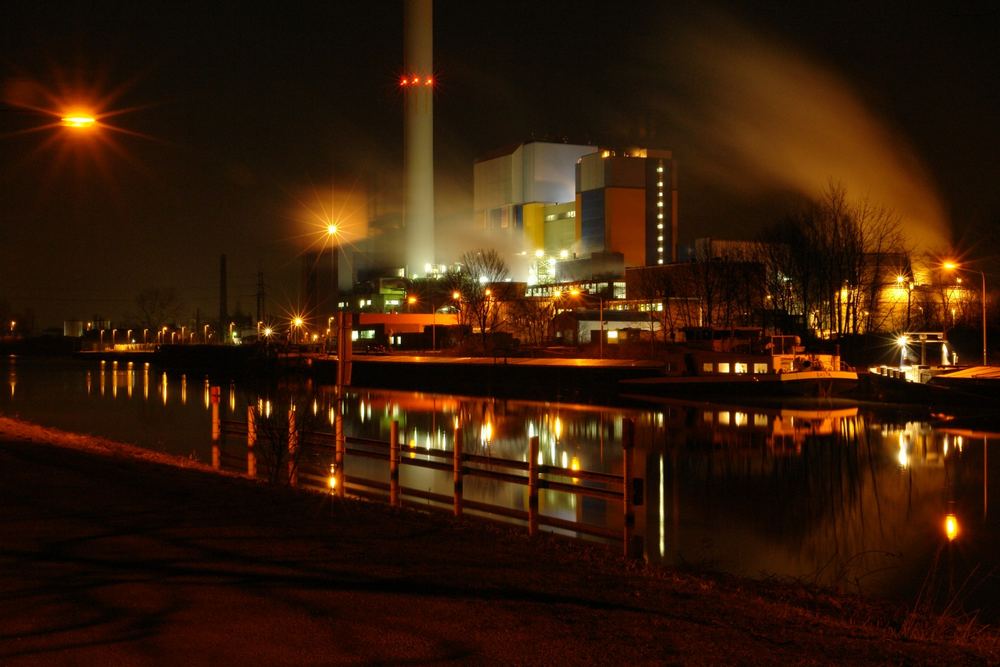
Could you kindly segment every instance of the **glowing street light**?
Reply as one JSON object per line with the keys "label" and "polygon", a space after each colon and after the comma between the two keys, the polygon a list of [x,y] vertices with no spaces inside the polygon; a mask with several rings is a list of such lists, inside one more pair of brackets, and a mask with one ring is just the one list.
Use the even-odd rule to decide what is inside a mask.
{"label": "glowing street light", "polygon": [[949,260],[942,263],[942,268],[946,271],[965,271],[973,273],[979,273],[981,277],[981,315],[982,337],[982,362],[984,366],[988,366],[987,329],[986,300],[987,296],[985,275],[984,271],[964,268],[960,264]]}
{"label": "glowing street light", "polygon": [[954,541],[960,533],[960,525],[956,515],[953,513],[949,513],[945,515],[944,526],[945,535],[949,542]]}
{"label": "glowing street light", "polygon": [[96,125],[96,118],[90,115],[77,113],[61,117],[61,124],[65,127],[77,129],[90,129]]}
{"label": "glowing street light", "polygon": [[901,371],[905,364],[906,350],[909,343],[908,336],[902,335],[897,338],[896,342],[900,349],[900,369]]}

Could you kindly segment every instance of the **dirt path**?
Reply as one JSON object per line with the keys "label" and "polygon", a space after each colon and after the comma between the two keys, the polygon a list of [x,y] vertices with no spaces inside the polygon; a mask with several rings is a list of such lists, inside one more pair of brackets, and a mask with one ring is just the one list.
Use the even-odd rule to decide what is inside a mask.
{"label": "dirt path", "polygon": [[554,538],[531,539],[514,530],[362,502],[271,488],[244,479],[210,473],[188,463],[167,465],[153,454],[114,443],[37,428],[0,417],[0,664],[380,664],[457,662],[481,664],[707,664],[762,663],[989,664],[997,644],[992,634],[980,634],[976,644],[909,638],[891,628],[900,619],[865,603],[745,582],[715,580],[627,566],[607,549]]}

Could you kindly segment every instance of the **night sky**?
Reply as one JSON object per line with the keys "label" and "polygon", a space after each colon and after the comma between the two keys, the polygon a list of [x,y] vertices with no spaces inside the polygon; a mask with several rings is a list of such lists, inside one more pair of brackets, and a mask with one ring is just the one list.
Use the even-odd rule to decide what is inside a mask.
{"label": "night sky", "polygon": [[[7,2],[0,28],[0,307],[34,311],[38,328],[101,315],[121,323],[143,287],[175,287],[190,316],[217,314],[218,255],[229,256],[230,309],[253,310],[256,271],[264,270],[273,312],[294,307],[299,253],[312,242],[306,221],[318,210],[331,210],[376,191],[383,211],[398,207],[402,142],[402,103],[396,82],[402,71],[402,3],[390,1],[273,3]],[[981,243],[1000,227],[998,61],[995,44],[1000,14],[994,6],[966,4],[925,12],[869,3],[780,3],[698,6],[663,2],[435,2],[435,151],[439,235],[470,227],[472,163],[477,156],[530,138],[672,149],[679,164],[681,243],[699,236],[747,238],[824,182],[841,181],[853,195],[875,198],[901,213],[918,246],[950,244],[970,258],[996,259],[995,244]],[[90,136],[51,126],[65,104],[76,100],[94,103],[105,127]]]}

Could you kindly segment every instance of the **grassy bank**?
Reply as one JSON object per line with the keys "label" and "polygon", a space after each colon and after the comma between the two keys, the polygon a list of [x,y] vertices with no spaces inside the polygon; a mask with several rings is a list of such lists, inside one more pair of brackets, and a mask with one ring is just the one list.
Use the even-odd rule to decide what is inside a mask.
{"label": "grassy bank", "polygon": [[610,548],[553,537],[529,538],[520,531],[479,522],[275,487],[104,439],[75,435],[0,417],[0,619],[0,661],[4,664],[183,663],[244,664],[354,664],[451,661],[493,664],[752,663],[988,664],[1000,659],[996,633],[967,620],[942,618],[801,586],[684,573],[625,562]]}

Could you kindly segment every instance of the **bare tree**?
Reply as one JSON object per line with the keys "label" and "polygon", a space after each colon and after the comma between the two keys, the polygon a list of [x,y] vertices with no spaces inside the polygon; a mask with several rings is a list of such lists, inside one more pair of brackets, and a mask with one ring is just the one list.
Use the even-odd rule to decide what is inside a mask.
{"label": "bare tree", "polygon": [[498,330],[504,324],[505,312],[502,302],[506,296],[504,283],[508,282],[509,270],[501,255],[495,249],[480,249],[465,253],[460,259],[461,270],[457,276],[456,287],[461,296],[459,310],[461,322],[479,330],[484,350],[489,334]]}
{"label": "bare tree", "polygon": [[553,318],[556,312],[552,300],[522,297],[512,301],[508,304],[510,316],[509,323],[515,335],[529,345],[538,346],[548,340]]}
{"label": "bare tree", "polygon": [[137,312],[133,317],[139,325],[149,328],[156,328],[166,323],[174,323],[181,313],[181,305],[176,292],[173,288],[150,287],[143,290],[136,296],[134,303]]}
{"label": "bare tree", "polygon": [[782,300],[787,308],[798,308],[802,314],[804,325],[832,335],[855,334],[871,328],[880,316],[880,296],[886,285],[886,277],[893,263],[899,263],[898,256],[905,255],[901,222],[897,214],[866,199],[851,202],[842,186],[831,183],[821,197],[766,232],[761,239],[779,248],[788,249],[770,253],[768,274],[790,284],[781,290],[772,285],[771,298]]}

